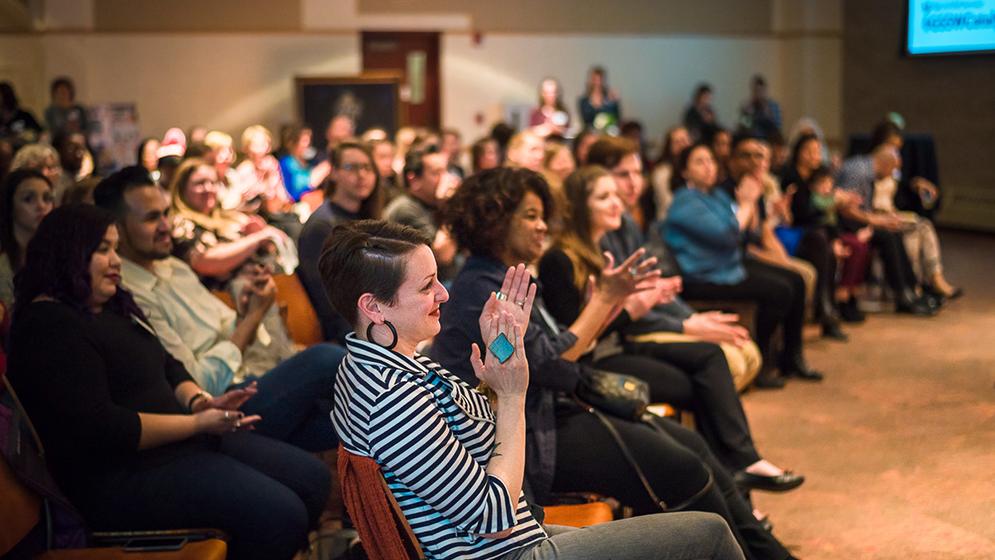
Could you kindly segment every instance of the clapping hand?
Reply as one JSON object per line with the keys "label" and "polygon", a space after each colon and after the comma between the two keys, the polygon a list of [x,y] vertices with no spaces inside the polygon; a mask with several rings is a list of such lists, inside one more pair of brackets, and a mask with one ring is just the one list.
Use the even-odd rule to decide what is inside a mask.
{"label": "clapping hand", "polygon": [[471,365],[478,379],[497,394],[498,398],[524,396],[528,386],[528,365],[524,349],[524,333],[527,328],[536,291],[535,285],[529,282],[530,276],[524,264],[508,269],[500,294],[492,294],[486,303],[479,319],[480,332],[483,340],[488,346],[503,334],[513,346],[512,354],[503,362],[488,347],[486,361],[482,360],[482,351],[475,342],[471,347]]}
{"label": "clapping hand", "polygon": [[661,274],[660,270],[655,268],[658,259],[653,257],[640,261],[647,251],[641,247],[616,267],[613,256],[608,252],[604,253],[606,263],[594,285],[594,294],[599,294],[608,299],[612,305],[619,303],[627,297],[635,292],[653,289],[657,287],[657,281]]}

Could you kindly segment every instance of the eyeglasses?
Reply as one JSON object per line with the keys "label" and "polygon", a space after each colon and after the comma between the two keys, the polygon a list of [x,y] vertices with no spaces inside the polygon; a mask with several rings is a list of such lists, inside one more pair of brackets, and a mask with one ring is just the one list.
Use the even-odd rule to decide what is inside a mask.
{"label": "eyeglasses", "polygon": [[372,173],[374,169],[372,165],[364,163],[345,163],[340,166],[340,170],[347,172],[356,173],[363,172]]}

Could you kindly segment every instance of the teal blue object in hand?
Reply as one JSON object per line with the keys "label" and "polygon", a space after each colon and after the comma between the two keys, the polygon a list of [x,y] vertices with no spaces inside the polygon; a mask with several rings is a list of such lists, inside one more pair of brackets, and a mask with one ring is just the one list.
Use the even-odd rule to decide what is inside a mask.
{"label": "teal blue object in hand", "polygon": [[515,347],[509,340],[504,333],[500,333],[490,344],[488,347],[489,350],[502,364],[509,360],[514,353]]}

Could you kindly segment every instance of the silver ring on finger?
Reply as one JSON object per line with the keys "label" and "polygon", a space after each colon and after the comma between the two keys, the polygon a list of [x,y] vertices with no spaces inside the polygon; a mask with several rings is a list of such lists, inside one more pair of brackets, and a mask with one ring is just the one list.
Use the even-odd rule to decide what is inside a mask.
{"label": "silver ring on finger", "polygon": [[637,266],[631,266],[628,270],[629,274],[634,278],[639,275],[639,267]]}
{"label": "silver ring on finger", "polygon": [[496,299],[499,301],[504,301],[508,299],[506,294],[499,291],[496,294]]}
{"label": "silver ring on finger", "polygon": [[516,301],[515,304],[520,307],[523,308],[524,308],[525,301],[523,300],[521,301]]}
{"label": "silver ring on finger", "polygon": [[229,411],[226,410],[224,413],[224,417],[226,420],[229,419]]}

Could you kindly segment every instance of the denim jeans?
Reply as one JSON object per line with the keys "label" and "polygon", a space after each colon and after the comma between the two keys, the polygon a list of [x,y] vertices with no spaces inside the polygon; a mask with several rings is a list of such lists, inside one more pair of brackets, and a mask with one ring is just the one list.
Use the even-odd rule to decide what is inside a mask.
{"label": "denim jeans", "polygon": [[678,560],[743,560],[743,555],[725,522],[716,514],[696,512],[665,513],[635,517],[579,529],[546,525],[550,538],[536,545],[504,554],[500,560]]}
{"label": "denim jeans", "polygon": [[113,470],[100,474],[88,486],[84,496],[75,501],[92,529],[105,531],[150,530],[209,527],[224,530],[230,537],[228,558],[269,560],[290,558],[307,544],[308,531],[316,526],[330,492],[330,475],[324,463],[294,446],[249,432],[236,432],[212,439],[213,444],[188,452],[182,452],[165,461]]}
{"label": "denim jeans", "polygon": [[256,380],[259,392],[242,406],[242,410],[247,415],[259,414],[263,419],[255,426],[257,433],[292,444],[308,451],[317,452],[335,448],[338,443],[330,418],[334,380],[339,364],[347,353],[342,347],[327,343],[313,346],[284,361],[259,378],[249,379],[231,388],[241,388]]}

